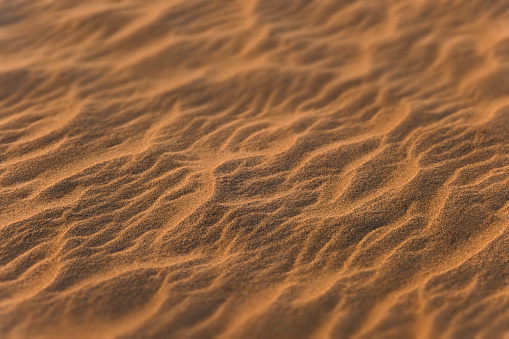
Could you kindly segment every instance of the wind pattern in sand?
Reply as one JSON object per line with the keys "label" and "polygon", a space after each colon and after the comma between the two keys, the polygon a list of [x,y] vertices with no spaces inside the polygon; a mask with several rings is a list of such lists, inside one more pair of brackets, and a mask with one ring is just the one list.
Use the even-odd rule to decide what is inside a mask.
{"label": "wind pattern in sand", "polygon": [[0,337],[5,338],[273,338],[501,338],[509,332],[509,6],[508,0],[342,0],[28,1],[0,0]]}

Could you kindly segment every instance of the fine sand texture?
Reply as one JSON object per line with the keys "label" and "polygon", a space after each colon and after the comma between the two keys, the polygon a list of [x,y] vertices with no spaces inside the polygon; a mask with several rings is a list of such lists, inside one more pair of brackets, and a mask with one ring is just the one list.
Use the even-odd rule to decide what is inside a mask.
{"label": "fine sand texture", "polygon": [[479,338],[488,339],[509,338],[509,0],[52,0],[0,0],[0,338],[396,338]]}

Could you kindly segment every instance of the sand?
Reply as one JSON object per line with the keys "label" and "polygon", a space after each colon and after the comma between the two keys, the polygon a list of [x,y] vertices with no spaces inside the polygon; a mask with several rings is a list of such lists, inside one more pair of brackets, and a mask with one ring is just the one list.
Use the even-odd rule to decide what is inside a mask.
{"label": "sand", "polygon": [[509,2],[505,0],[285,0],[196,0],[146,1],[0,0],[0,338],[509,338]]}

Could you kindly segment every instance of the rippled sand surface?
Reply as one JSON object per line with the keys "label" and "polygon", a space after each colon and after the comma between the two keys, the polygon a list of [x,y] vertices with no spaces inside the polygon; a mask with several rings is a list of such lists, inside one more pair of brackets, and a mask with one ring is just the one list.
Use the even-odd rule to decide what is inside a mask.
{"label": "rippled sand surface", "polygon": [[509,2],[505,0],[198,0],[146,1],[4,0],[0,2],[0,337],[12,338],[509,338]]}

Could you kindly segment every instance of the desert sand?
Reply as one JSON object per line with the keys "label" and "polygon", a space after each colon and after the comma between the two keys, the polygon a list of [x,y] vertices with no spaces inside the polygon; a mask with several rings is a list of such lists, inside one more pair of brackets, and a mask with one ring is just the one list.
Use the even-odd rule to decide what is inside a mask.
{"label": "desert sand", "polygon": [[0,338],[509,338],[509,2],[505,0],[191,0],[142,1],[1,0],[0,9]]}

